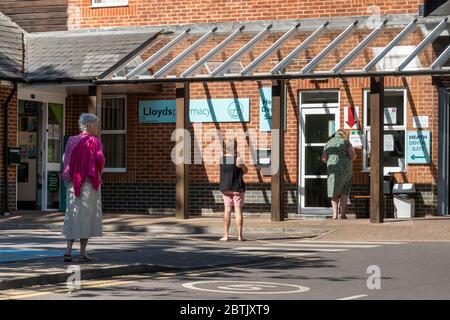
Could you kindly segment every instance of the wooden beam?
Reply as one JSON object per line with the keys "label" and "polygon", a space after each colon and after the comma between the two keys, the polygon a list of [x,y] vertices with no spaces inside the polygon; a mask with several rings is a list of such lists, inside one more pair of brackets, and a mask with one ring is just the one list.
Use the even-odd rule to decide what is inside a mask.
{"label": "wooden beam", "polygon": [[[189,219],[189,166],[188,159],[190,156],[190,139],[184,134],[182,135],[177,135],[177,144],[184,142],[184,147],[182,153],[177,152],[176,155],[177,159],[176,170],[176,219]],[[189,84],[176,84],[176,130],[187,130],[189,127],[189,106],[190,96]]]}
{"label": "wooden beam", "polygon": [[371,139],[370,162],[370,223],[382,223],[384,219],[384,204],[383,193],[384,175],[383,171],[384,167],[383,161],[384,147],[384,77],[370,77],[370,129]]}
{"label": "wooden beam", "polygon": [[271,157],[272,169],[271,192],[271,221],[283,221],[284,217],[284,198],[283,194],[284,180],[284,124],[286,96],[286,80],[272,81],[272,137]]}
{"label": "wooden beam", "polygon": [[98,115],[101,109],[102,99],[102,92],[101,87],[97,86],[89,86],[88,89],[88,99],[89,103],[88,108],[88,112],[93,114]]}

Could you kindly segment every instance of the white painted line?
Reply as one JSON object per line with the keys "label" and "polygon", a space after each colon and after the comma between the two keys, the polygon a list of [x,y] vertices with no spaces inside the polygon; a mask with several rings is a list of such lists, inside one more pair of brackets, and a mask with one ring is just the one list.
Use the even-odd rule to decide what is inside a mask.
{"label": "white painted line", "polygon": [[[301,286],[297,285],[268,282],[235,281],[200,281],[196,282],[191,282],[182,284],[183,287],[188,289],[211,292],[223,293],[248,294],[248,293],[255,294],[284,294],[301,293],[309,291],[310,287]],[[210,289],[206,286],[212,287]],[[274,290],[278,288],[280,290]],[[202,285],[207,287],[202,287]]]}
{"label": "white painted line", "polygon": [[244,254],[249,255],[262,256],[266,255],[275,256],[285,256],[289,255],[291,257],[299,257],[310,256],[316,254],[317,254],[317,252],[301,253],[297,252],[293,252],[267,251],[256,251],[254,252],[247,252]]}
{"label": "white painted line", "polygon": [[300,249],[292,248],[282,248],[276,247],[263,246],[259,247],[241,247],[235,248],[235,250],[246,251],[274,251],[278,252],[283,251],[302,251],[321,252],[336,252],[349,251],[346,249],[338,249],[310,248],[298,248]]}
{"label": "white painted line", "polygon": [[339,300],[352,300],[361,298],[366,297],[369,295],[361,294],[363,295],[358,295],[342,298],[336,299]]}
{"label": "white painted line", "polygon": [[289,243],[272,243],[271,246],[290,247],[297,247],[301,248],[305,247],[318,248],[373,248],[381,246],[379,245],[362,245],[356,244],[358,245],[348,244],[318,244],[310,243],[312,244],[296,243],[295,244]]}
{"label": "white painted line", "polygon": [[333,240],[328,241],[324,241],[304,240],[296,240],[292,242],[299,243],[308,243],[329,244],[352,244],[359,245],[357,244],[366,245],[389,245],[402,244],[409,243],[412,241],[406,241],[402,242],[398,241],[331,241]]}

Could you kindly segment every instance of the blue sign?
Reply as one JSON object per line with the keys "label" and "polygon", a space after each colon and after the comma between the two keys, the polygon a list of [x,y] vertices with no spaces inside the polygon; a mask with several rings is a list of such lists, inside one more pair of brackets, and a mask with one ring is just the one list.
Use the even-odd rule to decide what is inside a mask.
{"label": "blue sign", "polygon": [[431,162],[430,149],[430,138],[431,136],[430,131],[407,131],[407,163],[412,164],[427,164]]}
{"label": "blue sign", "polygon": [[[270,132],[272,127],[272,87],[261,87],[260,90],[260,123],[259,127],[261,132]],[[285,121],[284,125],[286,131],[286,103],[285,106],[285,112],[284,121]]]}
{"label": "blue sign", "polygon": [[260,127],[259,125],[260,131],[265,132],[271,131],[272,115],[272,96],[271,91],[272,93],[271,87],[264,87],[260,88]]}
{"label": "blue sign", "polygon": [[242,99],[190,99],[190,107],[189,116],[190,122],[249,122],[250,100],[251,99],[246,98]]}
{"label": "blue sign", "polygon": [[146,100],[144,101],[139,101],[139,123],[176,123],[176,100]]}
{"label": "blue sign", "polygon": [[[189,116],[190,122],[248,122],[250,114],[250,101],[247,97],[243,99],[194,99],[190,100],[190,105]],[[176,123],[176,100],[147,100],[139,102],[139,123]]]}

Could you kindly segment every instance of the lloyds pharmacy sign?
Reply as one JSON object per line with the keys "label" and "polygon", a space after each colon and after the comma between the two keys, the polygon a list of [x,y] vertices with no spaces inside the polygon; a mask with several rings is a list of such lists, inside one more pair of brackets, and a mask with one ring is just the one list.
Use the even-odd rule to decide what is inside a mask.
{"label": "lloyds pharmacy sign", "polygon": [[[247,97],[242,99],[190,99],[189,118],[191,122],[249,122],[250,101]],[[176,100],[143,100],[139,102],[139,123],[176,123]]]}

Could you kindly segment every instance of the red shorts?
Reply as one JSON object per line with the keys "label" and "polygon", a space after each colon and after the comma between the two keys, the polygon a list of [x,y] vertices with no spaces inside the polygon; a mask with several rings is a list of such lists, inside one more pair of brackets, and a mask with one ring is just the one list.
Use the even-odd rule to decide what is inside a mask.
{"label": "red shorts", "polygon": [[238,193],[240,192],[223,192],[223,198],[225,207],[243,207],[244,203],[244,192]]}

